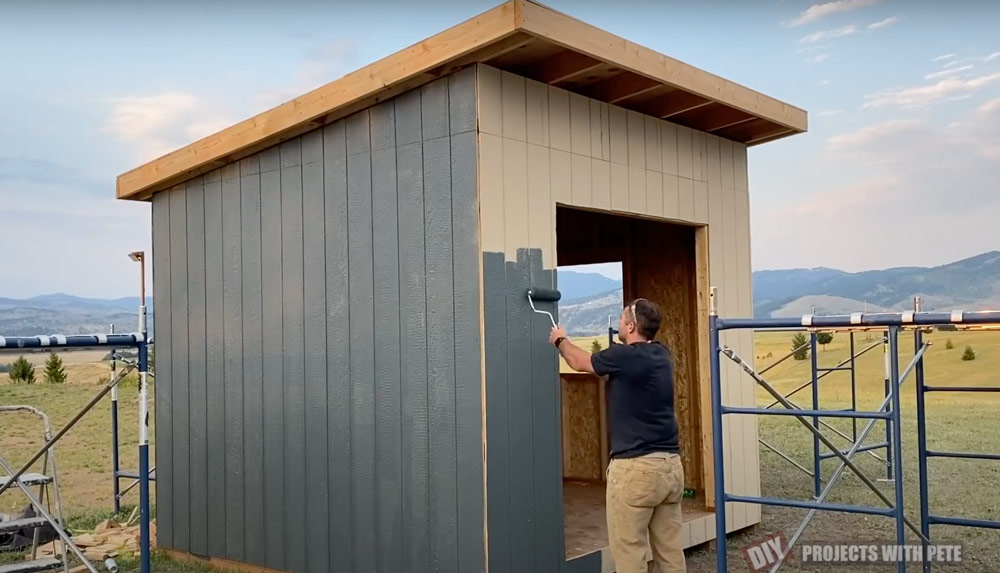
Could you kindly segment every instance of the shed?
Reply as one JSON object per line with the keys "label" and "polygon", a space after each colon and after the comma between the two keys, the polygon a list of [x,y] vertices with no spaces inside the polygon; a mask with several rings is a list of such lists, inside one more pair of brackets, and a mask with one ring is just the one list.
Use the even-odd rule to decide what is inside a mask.
{"label": "shed", "polygon": [[[178,553],[279,571],[609,571],[614,568],[605,549],[602,475],[607,459],[599,379],[558,373],[557,353],[547,344],[548,318],[531,312],[525,294],[528,287],[556,287],[557,265],[621,261],[626,297],[644,295],[665,309],[663,333],[677,362],[677,402],[687,483],[697,496],[685,502],[683,538],[688,547],[714,538],[712,455],[725,456],[728,492],[759,495],[757,429],[754,417],[725,418],[725,452],[712,452],[707,337],[708,286],[718,286],[720,314],[752,315],[747,147],[806,131],[805,111],[635,44],[529,0],[512,0],[349,75],[118,176],[117,198],[152,202],[152,269],[156,308],[156,502],[158,546]],[[753,406],[754,390],[727,362],[723,390],[727,404]],[[736,504],[727,512],[728,532],[760,522],[759,506]],[[751,334],[733,332],[723,342],[752,357]]]}

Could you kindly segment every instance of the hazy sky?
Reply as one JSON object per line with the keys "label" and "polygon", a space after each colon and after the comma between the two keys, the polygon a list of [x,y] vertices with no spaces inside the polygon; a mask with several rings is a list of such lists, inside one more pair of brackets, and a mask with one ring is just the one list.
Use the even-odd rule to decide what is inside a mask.
{"label": "hazy sky", "polygon": [[[823,3],[793,0],[612,2],[549,0],[548,5],[629,39],[808,110],[810,133],[751,149],[749,156],[754,269],[827,266],[850,270],[909,265],[937,265],[1000,247],[1000,33],[1000,2],[839,0]],[[497,1],[395,2],[284,1],[280,2],[186,1],[141,6],[123,1],[25,1],[0,1],[0,296],[21,297],[56,291],[103,297],[133,295],[136,269],[125,253],[150,247],[149,204],[114,200],[115,176],[145,161],[314,88],[490,8]]]}

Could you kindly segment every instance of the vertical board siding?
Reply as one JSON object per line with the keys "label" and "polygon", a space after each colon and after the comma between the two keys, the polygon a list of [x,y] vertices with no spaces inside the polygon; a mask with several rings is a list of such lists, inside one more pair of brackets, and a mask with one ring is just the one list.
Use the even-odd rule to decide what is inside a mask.
{"label": "vertical board siding", "polygon": [[171,366],[172,448],[172,516],[174,545],[180,549],[190,550],[189,492],[190,477],[188,459],[190,446],[189,439],[189,378],[190,370],[189,357],[188,301],[187,226],[186,189],[178,189],[169,195],[170,213],[169,217],[170,231],[170,285],[172,309],[170,315],[171,320],[170,333]]}
{"label": "vertical board siding", "polygon": [[451,173],[453,284],[467,287],[455,286],[453,294],[455,373],[457,496],[458,553],[457,566],[458,571],[485,571],[485,548],[482,528],[485,516],[484,497],[482,427],[482,367],[480,322],[479,315],[481,306],[479,228],[479,211],[477,177],[478,171],[474,113],[476,97],[476,79],[474,69],[449,77],[449,97],[451,109]]}
{"label": "vertical board siding", "polygon": [[[262,212],[260,161],[259,156],[251,156],[240,163],[240,201],[242,244],[241,253],[242,257],[243,371],[244,477],[244,492],[264,492],[263,438],[263,396],[264,390],[263,365],[262,278],[263,274],[261,218]],[[263,562],[265,558],[265,515],[263,495],[247,495],[244,504],[244,532],[245,560]]]}
{"label": "vertical board siding", "polygon": [[279,149],[273,148],[260,153],[259,157],[261,192],[261,247],[262,273],[262,339],[269,341],[262,350],[263,380],[263,456],[264,494],[260,494],[264,501],[265,533],[266,537],[264,563],[269,568],[284,569],[286,562],[284,535],[286,524],[283,493],[285,489],[285,471],[283,458],[284,412],[283,353],[282,333],[283,329],[282,304],[282,281],[283,265],[281,247],[282,210],[281,199],[281,177]]}
{"label": "vertical board siding", "polygon": [[[427,288],[427,342],[430,470],[434,478],[430,484],[430,501],[429,524],[431,547],[431,567],[435,570],[457,570],[457,500],[455,494],[457,486],[455,374],[455,336],[451,186],[451,140],[440,135],[449,133],[448,80],[439,80],[421,88],[424,187],[425,257]],[[515,85],[513,98],[523,102],[523,81],[518,89]]]}
{"label": "vertical board siding", "polygon": [[171,341],[171,278],[170,203],[174,188],[168,192],[155,194],[152,201],[152,275],[154,299],[154,339],[156,343],[155,352],[159,353],[161,361],[156,367],[158,378],[154,386],[154,424],[155,442],[154,455],[156,467],[160,470],[155,490],[155,501],[157,509],[157,523],[156,542],[162,546],[173,546],[173,492],[174,486],[172,457],[173,453],[173,407],[172,392],[173,378],[172,359],[164,359],[173,356]]}
{"label": "vertical board siding", "polygon": [[[720,313],[731,316],[751,316],[746,148],[722,138],[527,80],[522,95],[516,75],[478,64],[480,135],[479,160],[481,201],[488,467],[487,474],[489,557],[491,571],[554,570],[542,548],[562,543],[562,504],[546,504],[547,473],[552,473],[561,493],[559,443],[551,453],[557,467],[547,469],[539,456],[548,444],[539,435],[547,398],[537,393],[547,373],[538,365],[525,341],[545,339],[534,327],[536,317],[540,331],[547,318],[525,315],[524,290],[535,282],[537,272],[549,272],[556,267],[555,204],[661,218],[709,228],[709,282],[720,289]],[[759,461],[757,457],[757,426],[753,421],[725,420],[726,490],[733,492],[759,493]],[[751,405],[754,393],[736,369],[723,366],[723,391],[729,404]],[[759,512],[740,503],[732,507],[726,520],[730,531],[760,522]],[[686,523],[683,534],[691,545],[714,538],[714,525],[707,518]],[[744,355],[752,356],[752,336],[747,334],[725,338]],[[527,118],[528,158],[524,160],[521,118]],[[559,434],[559,413],[554,411],[550,433]],[[555,516],[561,521],[558,528],[547,520]],[[538,181],[546,173],[548,186]]]}
{"label": "vertical board siding", "polygon": [[353,537],[351,515],[351,410],[350,357],[351,345],[349,312],[347,199],[347,162],[345,121],[341,120],[323,129],[323,156],[326,294],[327,302],[326,331],[328,470],[327,483],[329,535],[329,563],[348,567],[353,561]]}
{"label": "vertical board siding", "polygon": [[416,571],[430,570],[430,538],[425,519],[429,512],[428,399],[427,391],[428,367],[426,360],[428,338],[426,308],[426,281],[424,215],[423,158],[420,91],[415,91],[402,95],[395,101],[396,141],[397,208],[400,215],[398,233],[399,248],[401,377],[402,481],[402,559]]}
{"label": "vertical board siding", "polygon": [[206,361],[206,321],[205,311],[206,297],[204,181],[200,177],[186,184],[187,251],[188,279],[191,286],[188,290],[188,368],[190,380],[188,407],[189,441],[189,499],[190,551],[204,554],[207,549],[207,425],[206,402],[207,390],[205,369],[198,367]]}
{"label": "vertical board siding", "polygon": [[372,154],[372,215],[374,228],[380,230],[373,236],[374,274],[374,298],[380,302],[375,309],[375,346],[378,350],[375,356],[374,372],[376,376],[375,399],[376,463],[378,512],[376,517],[378,525],[378,570],[399,570],[402,566],[401,503],[401,398],[400,391],[401,377],[399,259],[395,133],[395,118],[393,102],[388,102],[371,109]]}
{"label": "vertical board siding", "polygon": [[225,467],[225,521],[226,555],[229,560],[244,560],[244,529],[243,434],[244,413],[243,406],[243,336],[242,313],[243,306],[242,285],[242,246],[240,176],[239,164],[230,164],[222,169],[222,258],[224,387]]}
{"label": "vertical board siding", "polygon": [[207,437],[207,474],[208,554],[224,556],[226,552],[226,469],[225,408],[223,329],[223,256],[222,223],[222,183],[221,170],[215,170],[204,177],[204,189],[206,268],[206,325]]}
{"label": "vertical board siding", "polygon": [[346,123],[347,155],[348,286],[350,315],[349,319],[352,341],[350,357],[351,411],[351,517],[353,525],[353,570],[376,570],[376,510],[374,457],[375,453],[374,355],[373,290],[373,234],[372,219],[370,113],[366,110],[348,118]]}
{"label": "vertical board siding", "polygon": [[308,570],[329,570],[328,465],[327,412],[327,360],[325,354],[327,347],[327,313],[325,243],[312,238],[324,237],[325,221],[323,131],[314,131],[302,137],[302,190],[303,236],[309,239],[303,241],[305,368],[305,491],[309,492],[306,507],[306,564]]}
{"label": "vertical board siding", "polygon": [[473,67],[153,196],[153,272],[160,381],[156,386],[159,545],[284,571],[485,571],[480,302],[477,83]]}
{"label": "vertical board siding", "polygon": [[[531,342],[548,333],[551,326],[547,317],[532,313],[525,299],[525,292],[530,286],[546,288],[556,287],[554,273],[544,269],[541,249],[520,249],[516,261],[506,261],[503,253],[483,253],[483,291],[485,347],[487,444],[487,494],[490,571],[559,571],[564,562],[562,485],[560,470],[560,424],[556,356]],[[554,304],[538,302],[535,306],[552,311]]]}

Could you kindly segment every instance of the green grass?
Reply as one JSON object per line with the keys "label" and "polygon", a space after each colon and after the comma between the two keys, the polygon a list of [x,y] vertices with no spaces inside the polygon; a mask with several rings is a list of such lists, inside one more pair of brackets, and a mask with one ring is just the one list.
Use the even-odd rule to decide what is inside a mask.
{"label": "green grass", "polygon": [[[106,398],[57,445],[63,506],[72,530],[88,530],[111,514],[110,445],[110,401]],[[1000,452],[1000,395],[968,394],[930,394],[927,401],[928,445],[934,449],[973,452]],[[930,464],[930,505],[935,513],[1000,520],[1000,463],[988,461],[932,460]],[[937,385],[1000,386],[1000,333],[962,332],[934,332],[926,338],[934,343],[925,356],[927,384]],[[99,390],[98,378],[107,375],[107,364],[66,363],[71,379],[64,385],[13,386],[0,374],[0,404],[32,404],[49,414],[57,430]],[[893,542],[893,523],[887,518],[820,512],[806,531],[803,542]],[[931,530],[936,542],[963,542],[966,556],[963,571],[1000,571],[1000,532],[938,526]],[[763,495],[808,500],[812,495],[812,479],[763,448],[759,454]],[[903,434],[905,509],[909,518],[918,521],[914,383],[910,378],[901,393]],[[812,437],[791,417],[761,417],[757,423],[760,436],[811,469]],[[0,439],[0,454],[17,466],[42,444],[41,424],[28,415],[3,415],[4,436]],[[763,508],[763,525],[730,538],[729,549],[734,570],[743,567],[739,547],[767,532],[783,531],[790,536],[806,512],[793,509]],[[883,354],[880,346],[857,361],[858,409],[874,409],[883,399]],[[120,400],[121,455],[123,468],[134,469],[137,464],[137,392],[133,385],[122,389]],[[790,350],[791,333],[759,333],[755,339],[755,365],[760,370]],[[820,407],[840,408],[850,406],[850,379],[846,372],[828,374],[820,383]],[[784,394],[809,379],[809,361],[788,360],[767,373],[766,378]],[[834,489],[829,501],[879,506],[881,502],[848,470]],[[848,334],[838,332],[831,343],[817,353],[821,366],[831,366],[848,356]],[[154,571],[170,573],[210,571],[203,566],[175,563],[159,552],[154,553]],[[690,551],[689,571],[714,571],[714,552],[704,547]],[[869,455],[859,454],[856,461],[869,477],[884,477],[884,467]],[[0,511],[18,511],[26,504],[22,496],[12,493],[0,497]],[[912,333],[900,337],[900,371],[913,355]],[[880,339],[879,333],[857,333],[855,339],[857,351]],[[807,388],[792,398],[803,407],[811,407],[811,391]],[[138,571],[138,563],[124,556],[118,562],[122,571]],[[884,425],[880,422],[866,443],[884,440]],[[587,350],[594,339],[606,345],[606,336],[574,339]],[[964,361],[960,358],[967,344],[975,348],[976,360]],[[823,474],[828,477],[840,462],[832,460],[823,462]],[[758,404],[767,405],[771,398],[759,388],[755,391]],[[831,424],[850,434],[850,421],[830,420]],[[136,487],[122,503],[133,504],[137,501]],[[892,498],[892,486],[880,483],[880,489]],[[0,563],[23,556],[0,554]],[[869,570],[886,572],[892,568],[880,565]],[[955,348],[945,349],[945,340],[951,339]],[[846,442],[834,438],[836,444],[848,447]],[[859,431],[867,424],[859,420]],[[752,384],[745,375],[742,383]]]}
{"label": "green grass", "polygon": [[[56,457],[62,503],[66,515],[101,510],[111,510],[113,498],[111,474],[111,449],[112,445],[110,415],[111,401],[109,394],[55,445]],[[13,385],[5,381],[0,384],[0,403],[7,405],[18,404],[31,405],[44,411],[50,418],[55,433],[98,393],[101,387],[95,378],[101,370],[95,368],[94,379],[71,378],[67,383],[59,385],[40,384],[30,385]],[[37,417],[26,413],[4,413],[1,419],[4,432],[0,446],[0,453],[11,465],[19,467],[44,444],[43,425]],[[121,469],[135,470],[138,466],[138,432],[137,387],[122,387],[119,394],[119,453]],[[22,495],[6,494],[0,497],[0,512],[14,512],[23,507],[26,502]],[[138,487],[134,487],[123,499],[123,503],[138,503]],[[37,472],[43,469],[41,460],[31,468]],[[154,419],[154,403],[150,400],[150,420]],[[126,487],[130,481],[122,480],[122,488]],[[151,431],[151,449],[155,447]],[[151,483],[151,491],[155,491],[155,483]]]}

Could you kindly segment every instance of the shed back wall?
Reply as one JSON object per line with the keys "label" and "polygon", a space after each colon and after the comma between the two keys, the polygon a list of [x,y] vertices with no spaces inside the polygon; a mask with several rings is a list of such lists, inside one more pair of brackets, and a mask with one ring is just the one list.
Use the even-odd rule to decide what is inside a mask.
{"label": "shed back wall", "polygon": [[158,544],[163,547],[290,571],[483,570],[483,476],[475,69],[467,69],[153,197],[153,278],[158,316],[155,324]]}

